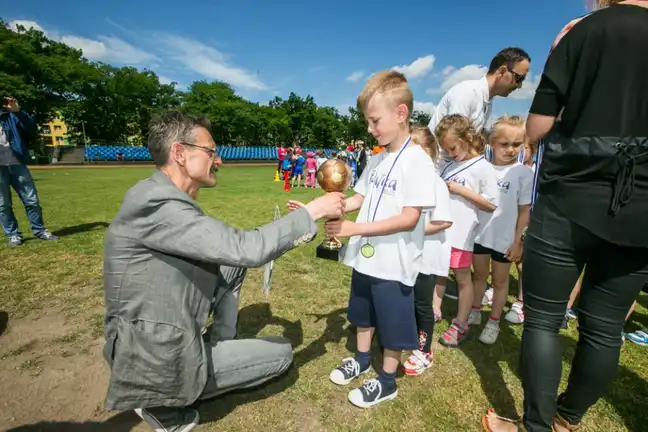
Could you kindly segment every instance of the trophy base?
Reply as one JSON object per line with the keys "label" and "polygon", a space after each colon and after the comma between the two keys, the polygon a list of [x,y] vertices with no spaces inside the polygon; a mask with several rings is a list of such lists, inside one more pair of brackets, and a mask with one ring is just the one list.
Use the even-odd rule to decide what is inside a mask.
{"label": "trophy base", "polygon": [[316,257],[318,258],[330,260],[335,261],[342,261],[346,247],[344,244],[340,247],[332,248],[323,243],[317,246],[316,251]]}

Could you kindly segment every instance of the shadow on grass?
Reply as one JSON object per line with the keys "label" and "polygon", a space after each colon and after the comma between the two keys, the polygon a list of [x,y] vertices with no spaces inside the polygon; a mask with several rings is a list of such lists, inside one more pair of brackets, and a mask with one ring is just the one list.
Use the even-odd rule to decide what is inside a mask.
{"label": "shadow on grass", "polygon": [[[286,374],[269,381],[256,388],[230,392],[211,399],[197,402],[196,407],[200,411],[201,423],[212,422],[223,419],[238,406],[262,400],[266,398],[280,393],[294,385],[299,377],[298,353],[294,358],[293,364]],[[301,320],[294,322],[273,315],[269,303],[257,303],[241,309],[239,313],[239,330],[236,338],[243,339],[256,337],[266,325],[278,325],[284,327],[283,336],[289,340],[294,347],[303,344],[303,332]]]}
{"label": "shadow on grass", "polygon": [[340,343],[345,335],[351,335],[349,328],[345,328],[346,320],[346,314],[347,308],[339,308],[327,314],[311,314],[309,315],[316,318],[316,322],[326,319],[326,327],[321,336],[312,342],[307,346],[295,354],[293,363],[295,367],[301,367],[314,360],[322,356],[327,353],[326,346],[327,343]]}
{"label": "shadow on grass", "polygon": [[[511,418],[518,418],[515,400],[506,383],[500,363],[505,361],[510,370],[519,378],[520,339],[513,331],[510,323],[503,319],[511,305],[507,303],[501,317],[500,332],[496,343],[490,346],[479,341],[479,336],[491,314],[489,310],[482,310],[482,324],[478,326],[472,326],[469,335],[469,340],[461,345],[461,350],[472,362],[480,378],[481,387],[489,402],[490,406],[500,415]],[[519,282],[511,275],[509,279],[509,293],[519,293]]]}
{"label": "shadow on grass", "polygon": [[[630,432],[636,432],[645,431],[648,424],[648,413],[645,409],[648,404],[648,382],[636,373],[623,365],[619,365],[615,378],[610,385],[602,398],[614,407],[620,418]],[[565,346],[564,355],[565,361],[571,362],[576,351],[578,342],[570,337],[561,334],[561,343]]]}
{"label": "shadow on grass", "polygon": [[130,430],[142,421],[133,411],[128,411],[117,414],[104,422],[91,422],[93,421],[79,423],[71,422],[41,422],[30,425],[21,426],[7,430],[10,432],[101,432],[126,431]]}
{"label": "shadow on grass", "polygon": [[60,237],[69,236],[77,234],[91,231],[99,229],[103,229],[108,227],[110,223],[104,222],[91,222],[93,223],[88,223],[67,227],[54,231],[53,234]]}
{"label": "shadow on grass", "polygon": [[4,311],[0,311],[0,336],[5,333],[8,327],[9,319],[9,317],[8,312]]}

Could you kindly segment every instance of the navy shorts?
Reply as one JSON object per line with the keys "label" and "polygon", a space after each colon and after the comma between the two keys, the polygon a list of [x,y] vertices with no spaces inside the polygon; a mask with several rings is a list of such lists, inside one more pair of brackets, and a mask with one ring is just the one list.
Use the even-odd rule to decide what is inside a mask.
{"label": "navy shorts", "polygon": [[295,167],[293,171],[293,175],[297,176],[298,175],[303,175],[303,168],[301,167]]}
{"label": "navy shorts", "polygon": [[503,263],[510,263],[510,262],[505,255],[492,249],[485,247],[475,243],[473,250],[473,255],[490,255],[491,259],[496,262]]}
{"label": "navy shorts", "polygon": [[351,289],[347,317],[350,323],[359,327],[375,327],[382,347],[393,351],[418,349],[419,345],[415,315],[413,287],[406,286],[400,282],[380,279],[363,274],[354,270],[352,274]]}

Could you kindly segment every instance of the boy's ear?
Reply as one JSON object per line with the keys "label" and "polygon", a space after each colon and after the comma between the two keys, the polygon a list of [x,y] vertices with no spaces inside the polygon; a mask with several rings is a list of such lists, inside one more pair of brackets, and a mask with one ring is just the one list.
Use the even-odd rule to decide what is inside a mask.
{"label": "boy's ear", "polygon": [[397,107],[397,116],[399,121],[402,122],[407,122],[408,120],[409,115],[409,111],[408,107],[404,104],[399,104]]}

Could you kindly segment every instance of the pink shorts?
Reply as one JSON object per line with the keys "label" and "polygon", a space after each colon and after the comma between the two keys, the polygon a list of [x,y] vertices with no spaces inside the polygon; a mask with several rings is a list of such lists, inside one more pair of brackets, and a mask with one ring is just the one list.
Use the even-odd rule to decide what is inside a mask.
{"label": "pink shorts", "polygon": [[450,268],[452,269],[456,269],[471,268],[472,262],[473,252],[464,250],[457,249],[453,247],[451,251]]}

